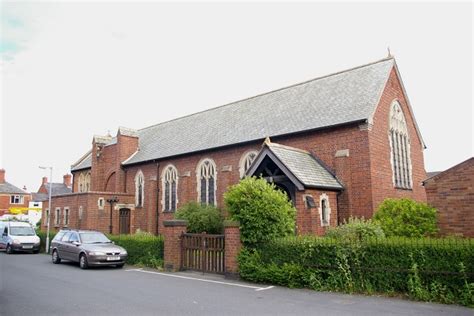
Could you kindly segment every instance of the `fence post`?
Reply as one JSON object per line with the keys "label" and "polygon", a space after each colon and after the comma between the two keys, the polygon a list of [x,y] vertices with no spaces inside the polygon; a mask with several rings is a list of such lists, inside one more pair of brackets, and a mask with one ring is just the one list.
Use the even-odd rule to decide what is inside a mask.
{"label": "fence post", "polygon": [[164,227],[163,231],[164,241],[164,269],[167,271],[179,271],[181,268],[182,253],[181,240],[181,235],[187,231],[187,221],[183,220],[165,220],[163,223]]}
{"label": "fence post", "polygon": [[226,278],[235,279],[239,278],[239,273],[237,257],[239,253],[242,246],[240,238],[240,223],[235,221],[225,221],[224,224],[225,246],[224,255],[224,272]]}

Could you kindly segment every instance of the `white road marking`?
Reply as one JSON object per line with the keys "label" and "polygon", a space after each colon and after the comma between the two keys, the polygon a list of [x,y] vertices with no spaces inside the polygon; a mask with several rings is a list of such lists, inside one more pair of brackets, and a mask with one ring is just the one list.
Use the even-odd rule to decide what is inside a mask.
{"label": "white road marking", "polygon": [[149,271],[144,270],[140,268],[141,269],[131,269],[124,271],[127,272],[139,272],[153,274],[176,278],[192,280],[204,282],[211,283],[226,285],[240,287],[253,289],[256,291],[261,291],[270,289],[274,287],[274,286],[265,287],[265,288],[254,286],[227,282],[212,280],[203,279],[191,277],[179,275]]}
{"label": "white road marking", "polygon": [[275,287],[273,286],[268,286],[268,287],[256,289],[255,291],[262,291],[267,290]]}

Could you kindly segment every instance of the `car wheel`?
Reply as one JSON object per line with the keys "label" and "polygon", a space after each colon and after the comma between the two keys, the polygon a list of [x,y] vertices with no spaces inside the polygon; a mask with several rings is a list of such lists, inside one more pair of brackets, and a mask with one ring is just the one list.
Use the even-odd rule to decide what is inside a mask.
{"label": "car wheel", "polygon": [[13,252],[13,250],[10,244],[8,244],[6,248],[6,253],[8,254],[12,254]]}
{"label": "car wheel", "polygon": [[61,262],[61,258],[60,258],[58,253],[57,250],[54,250],[52,254],[52,262],[55,264],[59,264]]}
{"label": "car wheel", "polygon": [[88,268],[88,264],[86,255],[85,254],[81,254],[79,260],[79,265],[81,269],[86,269]]}
{"label": "car wheel", "polygon": [[120,269],[124,267],[124,264],[120,264],[116,265],[117,268]]}

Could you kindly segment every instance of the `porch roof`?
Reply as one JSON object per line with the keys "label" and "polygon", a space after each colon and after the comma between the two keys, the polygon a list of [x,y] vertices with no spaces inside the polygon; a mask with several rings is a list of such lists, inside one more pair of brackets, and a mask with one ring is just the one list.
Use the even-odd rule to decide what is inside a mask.
{"label": "porch roof", "polygon": [[309,152],[303,150],[266,141],[263,148],[247,172],[246,175],[254,175],[261,163],[264,161],[265,157],[269,157],[280,169],[296,186],[300,190],[308,187],[321,188],[335,190],[343,190],[344,188],[337,178],[316,157]]}

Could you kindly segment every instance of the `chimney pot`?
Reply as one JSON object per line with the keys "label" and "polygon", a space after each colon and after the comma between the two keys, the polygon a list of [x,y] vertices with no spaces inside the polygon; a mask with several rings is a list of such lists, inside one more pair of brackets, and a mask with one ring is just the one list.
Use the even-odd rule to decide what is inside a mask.
{"label": "chimney pot", "polygon": [[72,184],[71,181],[72,176],[69,174],[65,174],[63,177],[63,181],[64,185],[68,186],[66,187],[71,187]]}

